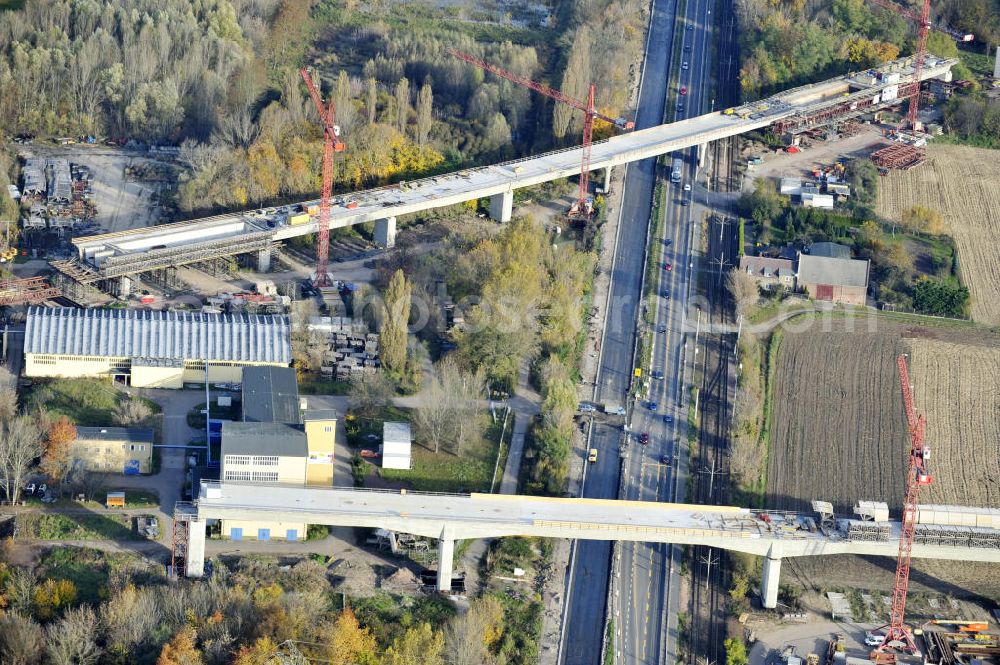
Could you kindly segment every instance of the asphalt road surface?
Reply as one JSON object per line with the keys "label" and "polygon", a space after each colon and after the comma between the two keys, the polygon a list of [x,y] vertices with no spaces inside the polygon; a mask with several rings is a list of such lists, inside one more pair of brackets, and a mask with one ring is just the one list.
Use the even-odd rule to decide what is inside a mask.
{"label": "asphalt road surface", "polygon": [[[683,204],[692,203],[698,155],[694,148],[683,152],[682,182],[668,184],[664,235],[650,241],[663,247],[663,258],[656,271],[653,356],[650,369],[654,373],[647,392],[636,404],[630,423],[631,434],[622,471],[624,498],[654,501],[683,501],[688,472],[686,421],[689,395],[684,380],[685,344],[698,321],[688,297],[694,292],[694,232],[702,217],[700,207]],[[663,544],[621,543],[614,608],[616,622],[616,662],[631,664],[671,663],[677,660],[680,549]],[[673,26],[673,37],[681,46],[669,61],[666,117],[678,120],[710,111],[713,103],[710,97],[711,47],[714,0],[689,0],[682,21]],[[648,435],[648,445],[638,442],[643,435]]]}
{"label": "asphalt road surface", "polygon": [[[625,403],[633,368],[632,360],[653,192],[656,178],[656,160],[649,159],[627,165],[626,171],[612,279],[595,397],[596,401]],[[576,541],[567,595],[568,610],[563,643],[563,662],[567,665],[595,664],[600,662],[610,568],[611,543],[600,541]],[[668,66],[673,46],[676,0],[653,0],[635,127],[641,129],[662,124],[666,97]],[[589,498],[618,498],[620,471],[619,449],[624,435],[620,425],[595,423],[590,446],[599,450],[598,462],[588,468],[582,495]]]}

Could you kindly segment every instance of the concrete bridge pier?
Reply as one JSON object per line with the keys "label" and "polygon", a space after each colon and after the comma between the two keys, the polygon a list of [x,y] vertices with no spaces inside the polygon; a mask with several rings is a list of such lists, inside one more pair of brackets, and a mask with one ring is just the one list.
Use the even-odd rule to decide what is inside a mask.
{"label": "concrete bridge pier", "polygon": [[438,542],[438,565],[437,588],[438,592],[451,593],[451,583],[453,571],[453,564],[455,539],[451,529],[447,526],[444,526]]}
{"label": "concrete bridge pier", "polygon": [[612,175],[612,167],[608,165],[603,171],[603,188],[606,192],[610,192],[610,188]]}
{"label": "concrete bridge pier", "polygon": [[123,276],[118,279],[117,297],[124,299],[129,297],[131,293],[132,281],[128,276]]}
{"label": "concrete bridge pier", "polygon": [[201,578],[204,574],[204,568],[206,533],[206,521],[192,518],[188,522],[188,539],[185,566],[185,576],[191,578]]}
{"label": "concrete bridge pier", "polygon": [[377,245],[385,249],[394,248],[396,236],[396,218],[395,216],[384,219],[376,220],[375,225],[374,238]]}
{"label": "concrete bridge pier", "polygon": [[699,169],[705,167],[707,161],[708,155],[708,143],[703,143],[698,145],[698,165]]}
{"label": "concrete bridge pier", "polygon": [[503,223],[509,222],[512,216],[513,194],[512,190],[490,196],[489,211],[490,217],[496,221]]}
{"label": "concrete bridge pier", "polygon": [[779,588],[781,557],[779,552],[776,552],[776,547],[772,545],[766,556],[764,557],[761,584],[761,592],[762,604],[764,608],[772,609],[776,608]]}
{"label": "concrete bridge pier", "polygon": [[256,266],[257,272],[262,273],[269,272],[271,266],[272,252],[270,248],[258,250],[256,258]]}

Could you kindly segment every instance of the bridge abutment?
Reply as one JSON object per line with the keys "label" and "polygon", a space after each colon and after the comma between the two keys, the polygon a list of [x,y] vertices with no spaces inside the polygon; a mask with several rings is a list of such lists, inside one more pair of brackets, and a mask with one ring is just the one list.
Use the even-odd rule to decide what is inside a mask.
{"label": "bridge abutment", "polygon": [[513,194],[513,190],[500,193],[490,196],[489,211],[490,217],[496,221],[503,223],[509,222],[512,216]]}
{"label": "bridge abutment", "polygon": [[761,583],[761,592],[762,604],[764,608],[771,609],[776,608],[779,588],[781,561],[781,556],[775,554],[773,546],[764,558]]}
{"label": "bridge abutment", "polygon": [[377,245],[382,248],[387,249],[394,247],[396,236],[396,217],[393,216],[385,219],[377,220],[375,224],[374,238]]}
{"label": "bridge abutment", "polygon": [[265,273],[270,271],[272,258],[272,252],[270,248],[257,251],[256,261],[257,273]]}
{"label": "bridge abutment", "polygon": [[437,588],[438,592],[451,593],[451,586],[453,569],[454,547],[455,541],[453,535],[448,527],[444,527],[438,542],[438,565]]}

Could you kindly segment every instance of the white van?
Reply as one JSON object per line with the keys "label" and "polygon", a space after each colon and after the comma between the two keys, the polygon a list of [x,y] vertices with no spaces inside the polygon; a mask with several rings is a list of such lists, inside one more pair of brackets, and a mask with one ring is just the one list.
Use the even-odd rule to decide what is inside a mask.
{"label": "white van", "polygon": [[873,646],[871,647],[880,646],[885,640],[885,635],[877,633],[866,632],[864,643],[868,646]]}

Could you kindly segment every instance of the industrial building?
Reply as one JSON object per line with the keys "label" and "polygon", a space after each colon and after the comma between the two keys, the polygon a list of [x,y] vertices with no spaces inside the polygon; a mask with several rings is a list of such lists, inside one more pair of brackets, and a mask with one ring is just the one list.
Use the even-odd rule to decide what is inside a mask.
{"label": "industrial building", "polygon": [[153,430],[149,429],[112,427],[76,427],[77,437],[70,447],[70,458],[74,466],[81,465],[88,471],[101,472],[116,472],[129,475],[152,473]]}
{"label": "industrial building", "polygon": [[282,316],[238,315],[113,309],[87,309],[30,307],[27,315],[25,338],[25,375],[29,377],[115,377],[137,387],[180,388],[186,383],[204,383],[207,379],[209,383],[241,382],[244,367],[264,366],[287,367],[291,361],[290,329],[288,319]]}
{"label": "industrial building", "polygon": [[869,261],[821,256],[800,253],[797,270],[797,279],[798,287],[807,292],[810,298],[854,305],[865,305],[869,278]]}
{"label": "industrial building", "polygon": [[[249,367],[244,369],[242,381],[242,422],[223,422],[221,432],[221,480],[225,482],[270,486],[281,485],[320,487],[332,487],[337,414],[334,410],[305,408],[298,394],[294,370],[290,368],[266,367]],[[276,521],[222,520],[221,534],[236,541],[246,538],[295,540],[305,537],[307,524]]]}

